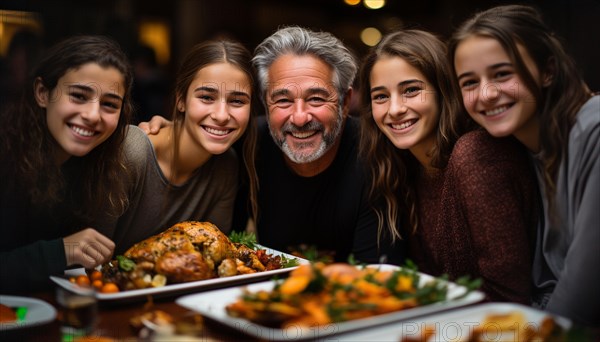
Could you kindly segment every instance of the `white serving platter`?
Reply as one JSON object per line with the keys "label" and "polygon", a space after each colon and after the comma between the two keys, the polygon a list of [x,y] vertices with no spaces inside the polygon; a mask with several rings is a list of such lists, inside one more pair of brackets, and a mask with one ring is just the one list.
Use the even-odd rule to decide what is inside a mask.
{"label": "white serving platter", "polygon": [[[186,293],[204,291],[206,290],[254,282],[285,274],[298,267],[292,267],[249,274],[245,274],[228,277],[216,278],[183,283],[164,285],[166,286],[123,291],[115,293],[102,293],[96,292],[96,296],[99,301],[128,301],[138,299],[143,299],[150,295],[157,297],[178,295]],[[90,291],[70,282],[67,277],[85,274],[85,270],[81,268],[64,272],[67,278],[52,276],[49,278],[58,285],[73,292]],[[286,253],[258,245],[259,249],[265,249],[267,253],[275,256],[279,255],[284,256],[289,259],[293,258],[298,260],[299,264],[303,264],[310,263],[306,260]]]}
{"label": "white serving platter", "polygon": [[[229,316],[226,311],[226,306],[236,301],[243,292],[244,288],[252,292],[262,290],[271,291],[276,281],[267,281],[249,285],[211,291],[203,293],[185,296],[177,299],[176,303],[191,310],[195,311],[207,317],[248,335],[264,340],[275,340],[279,341],[312,339],[327,340],[329,336],[337,340],[337,334],[354,330],[368,328],[388,323],[409,319],[482,301],[484,297],[483,293],[479,291],[474,291],[464,296],[467,288],[450,282],[448,284],[448,293],[446,301],[385,314],[312,328],[298,327],[292,327],[284,329],[280,329],[263,326],[244,319]],[[397,269],[399,266],[387,265],[372,265],[368,267],[378,267],[383,271]],[[422,283],[432,280],[431,276],[420,273]]]}
{"label": "white serving platter", "polygon": [[484,329],[484,337],[491,341],[516,341],[520,338],[513,332],[501,333],[498,325],[491,321],[485,324],[486,317],[491,314],[506,314],[512,312],[520,312],[524,314],[525,322],[514,322],[516,328],[520,324],[526,325],[537,331],[543,319],[547,316],[551,316],[560,327],[566,331],[570,329],[572,324],[570,320],[524,305],[512,303],[496,303],[490,302],[453,310],[448,312],[410,319],[372,329],[344,334],[335,337],[339,342],[364,341],[398,342],[404,340],[419,340],[423,330],[427,327],[434,328],[434,334],[426,341],[431,342],[451,342],[467,341],[475,328]]}

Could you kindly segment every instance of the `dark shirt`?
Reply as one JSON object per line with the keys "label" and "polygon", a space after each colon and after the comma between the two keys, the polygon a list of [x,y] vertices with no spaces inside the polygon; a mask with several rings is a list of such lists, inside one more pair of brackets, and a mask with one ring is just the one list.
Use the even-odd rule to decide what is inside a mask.
{"label": "dark shirt", "polygon": [[[63,274],[66,267],[66,259],[64,246],[62,238],[75,232],[72,228],[77,226],[73,217],[73,207],[62,203],[51,208],[42,206],[35,207],[30,201],[26,190],[17,186],[14,180],[3,177],[0,187],[0,249],[0,294],[27,293],[51,288],[52,284],[48,276]],[[8,174],[5,167],[13,167],[10,163],[1,160],[0,165],[2,177]]]}
{"label": "dark shirt", "polygon": [[[350,254],[360,262],[377,263],[384,254],[388,263],[401,263],[402,246],[392,246],[386,234],[383,233],[378,245],[378,219],[369,200],[364,166],[358,161],[358,121],[353,118],[347,119],[342,135],[340,145],[333,163],[324,171],[314,177],[302,177],[293,172],[286,164],[283,153],[278,146],[274,143],[265,120],[259,119],[259,146],[256,161],[257,171],[260,187],[258,196],[259,216],[257,227],[258,240],[262,245],[287,252],[302,244],[315,247],[319,250],[334,251],[336,261],[347,261]],[[244,227],[248,215],[245,209],[245,200],[238,199],[234,228]],[[239,197],[245,199],[245,190],[241,190]],[[385,225],[381,231],[387,231]]]}

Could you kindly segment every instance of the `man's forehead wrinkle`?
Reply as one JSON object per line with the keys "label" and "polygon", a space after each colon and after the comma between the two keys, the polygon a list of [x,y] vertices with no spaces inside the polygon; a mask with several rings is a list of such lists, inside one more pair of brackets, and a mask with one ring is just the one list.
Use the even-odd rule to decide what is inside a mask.
{"label": "man's forehead wrinkle", "polygon": [[[297,92],[296,90],[297,86],[295,86],[291,83],[287,85],[279,87],[275,85],[271,87],[271,96],[289,96]],[[292,88],[294,89],[289,89]]]}
{"label": "man's forehead wrinkle", "polygon": [[303,87],[297,83],[291,82],[285,85],[281,86],[273,85],[271,88],[271,96],[289,96],[312,95],[319,94],[325,96],[333,96],[335,92],[332,84],[322,84],[316,81],[311,85]]}

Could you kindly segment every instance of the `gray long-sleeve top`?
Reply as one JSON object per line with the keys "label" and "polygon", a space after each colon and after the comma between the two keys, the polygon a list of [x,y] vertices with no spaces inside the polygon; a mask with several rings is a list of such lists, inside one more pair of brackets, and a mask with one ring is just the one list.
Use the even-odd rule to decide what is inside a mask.
{"label": "gray long-sleeve top", "polygon": [[582,107],[570,132],[567,152],[561,163],[556,184],[556,208],[548,210],[540,161],[535,158],[542,199],[544,203],[544,220],[539,231],[533,271],[534,281],[539,297],[534,300],[538,306],[545,307],[548,311],[568,317],[580,323],[597,327],[600,323],[600,249],[600,96],[594,96]]}
{"label": "gray long-sleeve top", "polygon": [[239,168],[237,154],[232,148],[222,154],[212,156],[206,163],[196,170],[191,178],[181,185],[171,185],[160,169],[152,143],[142,130],[135,126],[130,126],[125,143],[127,166],[130,171],[129,208],[116,222],[102,222],[99,226],[101,232],[113,239],[116,245],[115,255],[121,254],[134,244],[163,231],[176,223],[189,220],[206,221],[213,223],[226,233],[231,229],[233,207],[238,185]]}

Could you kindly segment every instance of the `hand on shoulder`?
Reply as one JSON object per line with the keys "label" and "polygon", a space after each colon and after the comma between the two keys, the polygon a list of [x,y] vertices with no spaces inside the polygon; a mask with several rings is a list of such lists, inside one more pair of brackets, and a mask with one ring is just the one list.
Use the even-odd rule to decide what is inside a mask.
{"label": "hand on shoulder", "polygon": [[142,122],[138,124],[138,127],[144,131],[148,135],[157,135],[161,128],[166,127],[172,125],[172,121],[168,120],[162,116],[158,115],[154,115],[149,122]]}

